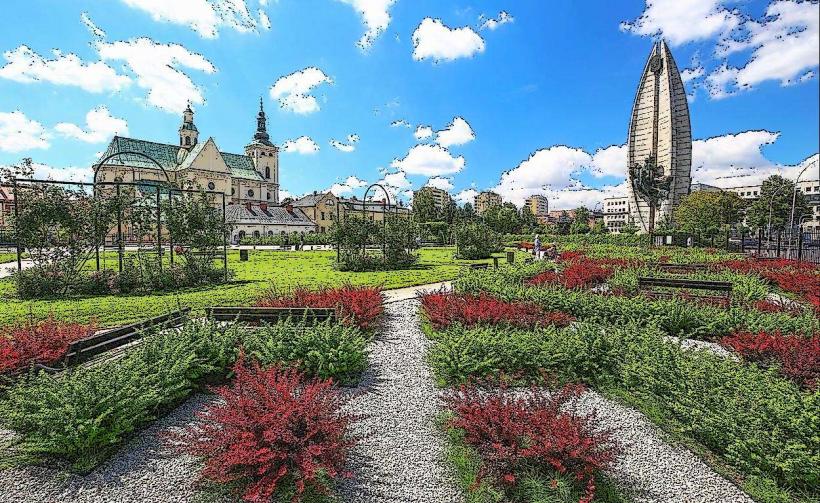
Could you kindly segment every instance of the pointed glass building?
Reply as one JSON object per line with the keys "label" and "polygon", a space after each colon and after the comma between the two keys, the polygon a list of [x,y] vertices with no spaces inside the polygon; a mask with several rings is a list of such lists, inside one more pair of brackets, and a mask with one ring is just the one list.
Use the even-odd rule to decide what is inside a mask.
{"label": "pointed glass building", "polygon": [[[656,225],[667,218],[683,196],[689,193],[691,177],[692,134],[686,92],[677,66],[668,47],[663,40],[654,44],[642,74],[637,90],[630,121],[628,136],[628,166],[643,165],[653,156],[664,175],[671,178],[670,189],[667,197],[661,200],[654,213]],[[633,191],[633,183],[629,183],[630,217],[642,232],[648,232],[650,215],[649,204]]]}

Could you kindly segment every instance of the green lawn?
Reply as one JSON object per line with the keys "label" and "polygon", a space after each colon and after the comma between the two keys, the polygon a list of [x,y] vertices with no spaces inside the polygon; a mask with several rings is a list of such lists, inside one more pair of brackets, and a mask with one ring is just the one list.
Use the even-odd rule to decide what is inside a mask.
{"label": "green lawn", "polygon": [[[420,250],[420,261],[413,269],[381,272],[341,272],[334,270],[335,252],[324,251],[277,252],[271,251],[251,250],[249,262],[240,262],[238,250],[229,252],[229,267],[235,271],[234,280],[228,284],[147,295],[113,295],[82,297],[56,300],[20,300],[15,297],[12,279],[0,279],[0,325],[10,324],[30,316],[39,319],[51,315],[59,319],[84,322],[94,318],[100,326],[115,326],[162,314],[179,306],[200,310],[206,306],[219,305],[248,305],[270,288],[283,290],[296,286],[318,287],[324,285],[334,286],[348,283],[354,285],[379,285],[387,289],[426,284],[455,278],[464,264],[489,261],[458,261],[453,258],[454,248],[428,248]],[[109,267],[116,267],[116,259]],[[516,260],[523,260],[523,255]]]}

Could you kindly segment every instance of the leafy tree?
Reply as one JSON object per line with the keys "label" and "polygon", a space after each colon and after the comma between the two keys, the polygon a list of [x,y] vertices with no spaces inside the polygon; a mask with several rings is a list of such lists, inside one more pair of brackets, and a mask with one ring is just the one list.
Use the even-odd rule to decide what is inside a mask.
{"label": "leafy tree", "polygon": [[439,211],[436,207],[432,194],[427,190],[422,189],[416,192],[413,199],[412,206],[414,217],[417,222],[424,222],[441,221],[442,219]]}
{"label": "leafy tree", "polygon": [[592,235],[593,234],[606,234],[608,231],[607,227],[605,226],[603,221],[601,220],[596,220],[591,230]]}
{"label": "leafy tree", "polygon": [[471,260],[489,258],[493,252],[499,251],[503,248],[501,235],[490,228],[486,224],[479,222],[468,222],[461,225],[456,231],[456,242],[458,251],[457,258]]}
{"label": "leafy tree", "polygon": [[452,198],[447,198],[444,204],[444,206],[441,212],[441,219],[448,224],[452,224],[457,219],[458,213],[458,208]]}
{"label": "leafy tree", "polygon": [[716,192],[698,191],[683,197],[680,203],[674,212],[675,220],[677,227],[684,232],[708,236],[714,236],[720,232],[724,232],[740,221],[745,203],[735,192]]}
{"label": "leafy tree", "polygon": [[628,220],[626,225],[620,228],[620,233],[627,235],[636,235],[639,230],[635,223],[634,218],[630,216]]}
{"label": "leafy tree", "polygon": [[569,234],[585,234],[590,232],[589,220],[591,219],[591,214],[590,210],[582,206],[574,209],[574,217],[569,227]]}
{"label": "leafy tree", "polygon": [[519,232],[521,228],[521,217],[517,208],[511,203],[505,203],[501,206],[493,206],[483,213],[483,217],[486,224],[495,231],[502,234],[513,234]]}
{"label": "leafy tree", "polygon": [[528,233],[533,232],[539,227],[539,223],[535,215],[533,214],[528,206],[524,206],[521,211],[521,221],[522,231]]}
{"label": "leafy tree", "polygon": [[[760,197],[754,201],[747,211],[746,216],[747,222],[750,227],[767,229],[769,221],[771,215],[771,230],[782,230],[789,227],[789,220],[791,215],[792,201],[795,185],[792,181],[777,175],[772,175],[763,182],[760,192]],[[803,215],[810,214],[803,192],[797,192],[795,197],[794,224],[798,223]]]}
{"label": "leafy tree", "polygon": [[467,202],[463,206],[461,214],[464,219],[470,219],[475,217],[476,215],[473,205],[471,203]]}
{"label": "leafy tree", "polygon": [[0,166],[0,184],[10,184],[13,178],[28,178],[34,175],[33,163],[31,158],[23,158],[18,164],[7,166]]}

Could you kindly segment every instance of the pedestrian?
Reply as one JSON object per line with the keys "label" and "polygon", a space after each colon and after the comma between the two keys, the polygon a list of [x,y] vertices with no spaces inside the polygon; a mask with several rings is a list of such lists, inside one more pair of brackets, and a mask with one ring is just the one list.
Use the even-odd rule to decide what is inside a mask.
{"label": "pedestrian", "polygon": [[534,251],[536,259],[537,260],[541,260],[541,243],[540,238],[538,234],[535,235],[534,244]]}

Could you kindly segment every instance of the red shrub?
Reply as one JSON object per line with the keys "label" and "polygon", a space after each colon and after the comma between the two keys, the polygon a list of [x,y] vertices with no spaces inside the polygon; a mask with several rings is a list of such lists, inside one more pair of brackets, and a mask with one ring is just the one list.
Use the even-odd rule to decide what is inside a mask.
{"label": "red shrub", "polygon": [[572,260],[564,267],[560,273],[549,271],[543,272],[528,280],[527,284],[536,286],[546,284],[560,284],[566,288],[571,289],[590,287],[603,282],[611,276],[614,272],[611,268],[605,267],[598,264],[594,261],[585,258]]}
{"label": "red shrub", "polygon": [[555,284],[559,283],[560,276],[556,272],[552,271],[547,271],[540,273],[527,281],[527,284],[535,286],[538,286],[546,284]]}
{"label": "red shrub", "polygon": [[445,328],[452,323],[460,323],[465,326],[472,326],[478,324],[495,324],[504,323],[514,326],[525,328],[544,325],[568,326],[575,318],[561,312],[546,312],[536,304],[521,302],[505,302],[484,294],[478,296],[464,295],[458,295],[447,293],[435,293],[426,295],[422,299],[422,304],[431,323],[435,329]]}
{"label": "red shrub", "polygon": [[236,376],[232,384],[214,389],[223,400],[208,406],[197,414],[201,420],[180,433],[168,433],[168,441],[179,451],[204,458],[205,465],[201,473],[203,478],[217,483],[248,482],[242,497],[247,501],[268,501],[285,480],[293,481],[296,488],[295,501],[299,501],[307,486],[321,492],[328,491],[318,477],[320,470],[332,478],[350,475],[343,471],[348,451],[357,441],[348,435],[349,424],[356,418],[340,412],[345,400],[330,380],[308,380],[297,370],[275,367],[263,370],[256,364],[249,368],[241,355],[234,368]]}
{"label": "red shrub", "polygon": [[522,396],[512,396],[503,386],[498,393],[464,385],[444,398],[454,414],[449,426],[464,430],[466,442],[478,451],[483,462],[477,483],[485,476],[491,476],[500,487],[517,484],[517,471],[525,465],[550,468],[562,474],[572,474],[583,486],[586,492],[581,502],[591,501],[595,494],[595,474],[609,466],[621,451],[613,439],[613,431],[596,431],[596,414],[579,414],[573,408],[574,401],[582,395],[584,388],[578,385],[568,385],[547,397],[536,388]]}
{"label": "red shrub", "polygon": [[816,312],[820,315],[820,268],[808,263],[787,259],[753,259],[742,260],[728,260],[717,264],[717,268],[723,268],[747,274],[755,274],[775,284],[782,290],[799,295],[811,304]]}
{"label": "red shrub", "polygon": [[54,363],[64,356],[70,343],[93,334],[97,328],[94,323],[86,325],[61,322],[51,318],[35,323],[29,323],[18,326],[7,326],[0,329],[0,373],[21,369],[34,363],[49,364]]}
{"label": "red shrub", "polygon": [[529,250],[533,250],[534,248],[534,243],[526,242],[519,242],[518,244],[518,248],[520,249]]}
{"label": "red shrub", "polygon": [[583,252],[579,251],[564,251],[559,254],[558,259],[559,262],[566,262],[574,260],[580,258],[587,258]]}
{"label": "red shrub", "polygon": [[376,321],[383,311],[381,291],[379,287],[359,287],[346,286],[338,288],[314,291],[303,288],[296,288],[288,295],[280,296],[273,293],[258,301],[256,305],[262,307],[298,307],[335,308],[338,316],[344,323],[353,324],[364,330],[372,329]]}
{"label": "red shrub", "polygon": [[763,332],[757,334],[745,332],[739,332],[722,338],[721,344],[739,353],[744,359],[765,364],[778,363],[782,374],[786,377],[809,389],[815,388],[820,382],[820,335],[815,335],[811,337],[791,336],[784,336],[777,332],[770,334]]}

